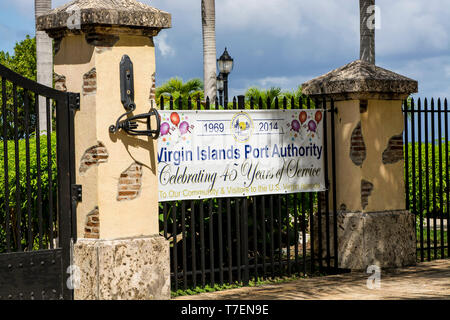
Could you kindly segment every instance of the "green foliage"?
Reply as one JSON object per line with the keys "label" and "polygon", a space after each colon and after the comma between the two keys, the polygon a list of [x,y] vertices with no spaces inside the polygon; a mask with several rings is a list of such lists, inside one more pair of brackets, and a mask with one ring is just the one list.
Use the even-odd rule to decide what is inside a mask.
{"label": "green foliage", "polygon": [[[450,177],[447,177],[447,171],[449,167],[449,160],[447,151],[450,146],[450,142],[443,141],[441,144],[437,140],[434,146],[434,155],[432,144],[422,143],[420,150],[418,143],[408,143],[408,162],[407,160],[408,176],[409,208],[416,216],[417,247],[420,248],[420,219],[422,215],[423,231],[422,235],[424,246],[424,259],[428,259],[428,252],[427,245],[429,237],[431,251],[429,258],[432,260],[448,257],[448,248],[444,249],[444,256],[441,249],[434,250],[434,242],[436,241],[438,247],[440,246],[442,237],[445,246],[448,242],[448,232],[440,229],[434,230],[433,224],[433,220],[436,219],[436,226],[440,228],[440,218],[446,219],[448,216],[448,199]],[[415,169],[413,172],[413,163],[412,152],[414,147],[415,153]],[[430,232],[429,234],[426,226],[428,218],[430,221]],[[442,163],[440,163],[439,152],[440,147],[442,151]],[[417,260],[421,260],[421,251],[418,251]],[[439,170],[442,170],[442,179],[440,179],[441,174]],[[419,157],[421,160],[421,166],[419,166]],[[428,159],[428,171],[427,168],[426,159]],[[435,163],[433,167],[433,154]],[[428,185],[426,178],[428,172]],[[419,177],[422,181],[421,185]]]}
{"label": "green foliage", "polygon": [[[199,79],[192,79],[185,83],[180,78],[176,77],[171,79],[161,86],[157,88],[156,95],[158,107],[160,103],[161,96],[164,96],[165,108],[169,107],[169,100],[171,95],[174,100],[174,108],[179,109],[179,100],[181,97],[182,109],[187,109],[188,98],[191,97],[193,110],[197,108],[196,101],[199,100],[202,102],[200,109],[204,109],[205,106],[203,88],[203,82]],[[275,100],[278,99],[280,108],[283,108],[283,99],[286,99],[287,110],[292,108],[292,100],[294,101],[294,105],[297,109],[301,99],[303,108],[306,108],[307,104],[307,98],[303,95],[301,85],[295,91],[283,91],[278,87],[274,87],[267,89],[261,89],[257,87],[251,87],[245,92],[246,102],[245,108],[250,110],[252,98],[256,109],[261,98],[262,109],[266,109],[269,101],[271,108],[275,108]],[[226,108],[223,106],[219,106],[219,109],[232,109],[234,105],[231,98]],[[311,107],[314,107],[314,102],[311,100]]]}
{"label": "green foliage", "polygon": [[170,79],[156,90],[156,100],[159,107],[162,95],[164,97],[165,107],[169,107],[169,100],[171,95],[176,103],[177,103],[181,97],[183,109],[186,109],[188,104],[188,99],[190,96],[193,101],[197,101],[199,98],[202,102],[204,98],[203,87],[203,82],[199,79],[195,78],[188,81],[184,84],[181,78],[176,77]]}
{"label": "green foliage", "polygon": [[[447,204],[448,200],[447,198],[448,188],[446,175],[447,169],[449,165],[446,151],[450,146],[450,142],[444,142],[434,144],[435,151],[434,154],[435,163],[433,176],[433,156],[432,143],[428,144],[428,153],[427,153],[427,144],[423,143],[419,151],[419,144],[408,143],[408,159],[407,163],[408,167],[408,180],[410,210],[416,209],[416,215],[420,217],[420,207],[422,207],[422,215],[425,217],[439,217],[448,214]],[[413,146],[415,151],[415,173],[413,177],[413,163],[412,156]],[[440,145],[442,149],[442,162],[439,166],[439,149]],[[426,164],[427,154],[428,154],[428,172],[429,180],[427,185],[426,180],[427,168]],[[422,187],[420,190],[419,177],[419,171],[422,178]],[[440,178],[440,170],[442,170],[442,181]],[[421,158],[421,167],[419,167],[419,158]],[[428,198],[427,195],[427,188],[428,186]]]}
{"label": "green foliage", "polygon": [[262,100],[263,108],[267,108],[267,103],[269,100],[272,107],[274,103],[276,98],[281,98],[281,94],[282,94],[281,88],[277,87],[273,87],[269,89],[265,90],[262,90],[256,87],[251,87],[246,91],[245,96],[247,101],[250,101],[252,98],[256,104],[258,103],[260,99]]}
{"label": "green foliage", "polygon": [[239,288],[243,286],[242,285],[234,284],[227,284],[221,285],[217,284],[213,287],[207,284],[204,288],[199,286],[191,289],[184,290],[180,289],[176,291],[172,291],[171,295],[173,298],[181,296],[191,295],[195,295],[203,293],[210,292],[220,291]]}
{"label": "green foliage", "polygon": [[[171,295],[173,298],[181,296],[191,295],[195,295],[203,293],[220,291],[234,289],[243,287],[243,284],[237,282],[232,284],[222,284],[224,285],[216,284],[213,286],[209,285],[209,284],[204,287],[199,286],[191,289],[184,290],[180,289],[176,291],[172,291]],[[259,276],[256,280],[254,279],[250,280],[248,286],[251,287],[256,287],[264,285],[275,284],[279,284],[294,281],[301,279],[308,278],[308,276],[301,276],[293,275],[295,276],[280,278],[273,278],[265,279]]]}
{"label": "green foliage", "polygon": [[[402,108],[405,108],[405,106],[407,111],[412,110],[412,106],[413,100],[412,96],[409,96],[406,100],[406,107],[405,104],[402,104]],[[412,112],[407,112],[407,113],[408,118],[412,118],[411,117]],[[417,108],[417,103],[415,103],[415,108]]]}
{"label": "green foliage", "polygon": [[14,55],[10,56],[8,52],[0,51],[0,64],[5,66],[17,73],[21,75],[34,81],[36,81],[36,43],[35,38],[31,38],[28,34],[23,41],[17,42],[14,48]]}
{"label": "green foliage", "polygon": [[[435,233],[433,226],[430,226],[429,239],[430,237],[430,248],[433,248],[433,242],[435,238],[438,245],[439,246],[441,242],[441,238],[442,238],[444,242],[444,247],[448,242],[448,232],[440,229],[437,229]],[[424,249],[427,250],[427,247],[428,231],[424,220],[423,233],[424,245]],[[416,231],[417,241],[417,247],[420,248],[420,229],[418,226]],[[437,219],[437,226],[440,226],[440,221],[441,220]],[[433,220],[431,220],[431,223],[433,223]]]}
{"label": "green foliage", "polygon": [[[430,260],[449,258],[449,249],[445,247],[443,254],[441,248],[434,250],[434,241],[436,241],[438,248],[441,243],[441,239],[443,239],[444,247],[448,244],[448,231],[437,229],[435,233],[432,226],[430,228],[430,232],[428,236],[428,231],[424,219],[423,236],[423,256],[424,260],[428,260],[428,237],[430,242],[430,257],[429,255]],[[420,234],[420,229],[418,225],[416,229],[417,249],[421,249]],[[422,258],[421,254],[421,250],[418,250],[417,261],[420,262]],[[440,226],[440,221],[438,218],[437,222],[437,226]]]}
{"label": "green foliage", "polygon": [[283,91],[278,87],[274,87],[267,89],[261,89],[257,87],[252,87],[247,90],[245,94],[246,100],[246,108],[250,110],[250,101],[253,99],[255,106],[259,106],[260,99],[262,104],[262,108],[264,109],[268,108],[268,103],[270,103],[270,108],[274,108],[276,99],[278,98],[279,108],[283,108],[283,100],[286,99],[287,105],[286,103],[287,109],[292,109],[292,99],[294,102],[294,107],[298,108],[299,103],[300,99],[304,108],[306,108],[306,97],[302,93],[302,89],[300,85],[295,91]]}
{"label": "green foliage", "polygon": [[[51,193],[53,200],[53,210],[52,214],[55,221],[56,214],[56,200],[57,178],[56,153],[56,133],[51,133],[51,159],[50,166],[52,186],[51,192],[49,192],[49,178],[48,171],[49,167],[47,153],[47,136],[43,135],[39,137],[39,145],[35,136],[29,137],[29,147],[30,161],[28,166],[30,175],[29,182],[29,188],[30,198],[28,198],[27,177],[27,142],[25,138],[18,141],[18,150],[16,150],[14,141],[7,141],[8,157],[7,168],[4,163],[5,159],[3,152],[4,141],[0,141],[1,154],[0,163],[0,253],[6,251],[6,241],[7,219],[9,219],[9,223],[12,247],[17,249],[18,243],[17,236],[19,229],[22,236],[21,244],[24,248],[31,242],[34,248],[39,245],[39,240],[41,240],[44,247],[48,247],[50,214],[49,197]],[[39,225],[38,210],[39,206],[38,193],[38,178],[39,176],[41,181],[42,225],[43,237],[39,239]],[[39,147],[40,153],[40,175],[38,175],[37,148]],[[30,228],[29,219],[31,217],[32,238],[29,238],[29,232]],[[7,179],[9,186],[7,194],[5,188],[5,179]],[[19,176],[16,175],[16,159],[18,159],[18,168]],[[20,209],[20,230],[18,227],[19,211]],[[5,169],[8,169],[8,176],[5,177]],[[16,192],[16,184],[18,181],[18,192]],[[17,202],[17,196],[19,196],[19,201]]]}
{"label": "green foliage", "polygon": [[[11,56],[8,52],[0,51],[0,63],[15,72],[36,82],[36,45],[35,38],[30,38],[28,35],[25,40],[16,43],[14,50],[14,55]],[[19,138],[23,138],[26,136],[25,121],[25,94],[23,88],[17,87],[16,101],[17,111],[17,121],[14,121],[14,95],[13,86],[10,82],[6,81],[6,93],[0,92],[0,102],[2,102],[4,93],[6,101],[7,114],[3,115],[2,109],[0,107],[0,118],[1,120],[0,133],[3,134],[3,128],[6,118],[7,128],[7,138],[12,139],[15,133],[15,128],[17,128],[17,133]],[[29,108],[29,113],[30,117],[28,118],[29,132],[35,131],[36,125],[35,98],[34,94],[28,94]]]}

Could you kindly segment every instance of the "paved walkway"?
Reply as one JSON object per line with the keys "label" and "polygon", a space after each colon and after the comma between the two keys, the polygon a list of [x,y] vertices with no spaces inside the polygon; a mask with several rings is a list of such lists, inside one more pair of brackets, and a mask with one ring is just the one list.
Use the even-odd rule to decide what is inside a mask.
{"label": "paved walkway", "polygon": [[381,289],[367,289],[366,281],[369,275],[362,272],[344,274],[340,275],[302,279],[287,283],[235,289],[211,293],[206,293],[193,296],[187,296],[175,298],[181,300],[293,300],[311,299],[342,300],[349,299],[362,300],[371,299],[375,300],[384,299],[450,299],[450,259],[431,262],[421,263],[416,266],[393,271],[381,271]]}

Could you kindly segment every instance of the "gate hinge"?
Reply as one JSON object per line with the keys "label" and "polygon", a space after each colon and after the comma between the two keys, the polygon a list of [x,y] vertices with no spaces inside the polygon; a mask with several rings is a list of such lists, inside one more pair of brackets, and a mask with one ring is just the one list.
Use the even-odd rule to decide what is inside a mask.
{"label": "gate hinge", "polygon": [[76,202],[81,202],[82,200],[82,186],[77,184],[73,184],[72,187],[72,200]]}
{"label": "gate hinge", "polygon": [[80,94],[78,93],[68,93],[69,109],[75,111],[79,111],[80,109]]}

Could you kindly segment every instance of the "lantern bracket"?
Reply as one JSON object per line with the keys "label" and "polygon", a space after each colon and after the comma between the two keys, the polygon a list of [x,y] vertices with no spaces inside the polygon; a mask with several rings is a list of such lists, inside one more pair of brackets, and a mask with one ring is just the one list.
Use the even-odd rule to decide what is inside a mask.
{"label": "lantern bracket", "polygon": [[[131,136],[148,136],[156,140],[160,134],[160,116],[157,110],[152,106],[148,113],[139,114],[133,116],[132,114],[136,109],[136,105],[134,101],[135,92],[134,91],[134,79],[133,64],[128,55],[124,55],[120,63],[120,79],[121,101],[126,111],[126,112],[117,119],[116,124],[109,127],[109,131],[111,134],[115,134],[121,129]],[[156,119],[156,129],[152,129],[151,122],[151,118],[153,115]],[[144,130],[138,130],[139,124],[142,123],[146,126]],[[126,117],[128,119],[121,120]]]}

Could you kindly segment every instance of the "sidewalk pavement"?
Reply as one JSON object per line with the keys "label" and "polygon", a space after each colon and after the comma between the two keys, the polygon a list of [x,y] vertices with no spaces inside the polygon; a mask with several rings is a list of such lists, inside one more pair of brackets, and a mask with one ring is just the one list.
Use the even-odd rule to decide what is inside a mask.
{"label": "sidewalk pavement", "polygon": [[381,270],[381,289],[369,289],[366,283],[370,274],[363,272],[354,272],[345,274],[311,278],[296,280],[291,282],[253,287],[248,287],[209,293],[205,293],[193,296],[185,296],[176,298],[176,300],[305,300],[358,300],[437,299],[450,299],[450,259],[420,263],[416,266],[393,270]]}

